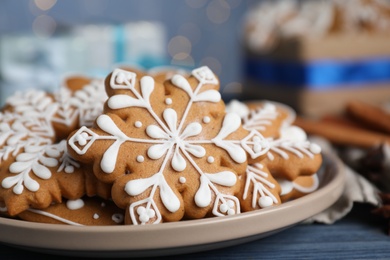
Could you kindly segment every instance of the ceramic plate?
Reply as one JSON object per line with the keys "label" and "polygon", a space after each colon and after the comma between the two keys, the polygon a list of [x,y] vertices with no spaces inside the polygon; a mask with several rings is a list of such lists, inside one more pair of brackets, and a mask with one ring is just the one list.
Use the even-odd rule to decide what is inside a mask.
{"label": "ceramic plate", "polygon": [[73,256],[97,256],[122,257],[159,256],[194,252],[225,247],[242,243],[265,237],[290,227],[318,213],[332,205],[341,195],[344,185],[344,173],[341,162],[333,155],[325,154],[323,165],[318,173],[320,178],[320,187],[317,191],[298,199],[274,207],[232,216],[205,219],[153,225],[137,226],[104,226],[82,227],[62,225],[35,223],[4,218],[0,218],[0,242],[30,250]]}

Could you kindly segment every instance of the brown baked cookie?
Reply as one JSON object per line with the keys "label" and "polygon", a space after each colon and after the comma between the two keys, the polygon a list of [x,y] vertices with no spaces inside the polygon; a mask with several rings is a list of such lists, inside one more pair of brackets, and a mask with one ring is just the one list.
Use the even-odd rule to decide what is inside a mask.
{"label": "brown baked cookie", "polygon": [[255,130],[262,134],[265,138],[277,138],[279,135],[279,131],[281,127],[289,125],[295,120],[295,113],[292,109],[285,105],[276,102],[266,101],[261,101],[244,103],[236,100],[232,100],[227,106],[227,112],[233,112],[239,114],[243,121],[243,127],[249,130]]}
{"label": "brown baked cookie", "polygon": [[273,177],[266,167],[262,163],[257,163],[252,165],[248,165],[245,176],[243,178],[242,185],[239,196],[241,203],[241,208],[243,212],[250,211],[257,209],[265,208],[276,205],[280,204],[281,202],[279,195],[280,193],[280,187],[277,181]]}
{"label": "brown baked cookie", "polygon": [[[5,203],[11,216],[15,215],[31,207],[40,208],[46,208],[53,202],[60,202],[62,196],[72,199],[81,197],[84,193],[84,173],[78,168],[79,164],[67,155],[65,141],[55,144],[49,144],[32,139],[28,139],[16,156],[10,155],[7,160],[2,161],[0,168],[0,197]],[[1,150],[6,150],[9,148],[4,146]]]}
{"label": "brown baked cookie", "polygon": [[85,163],[93,163],[93,171],[98,179],[107,183],[113,183],[112,198],[119,207],[126,209],[125,223],[130,224],[141,224],[158,223],[164,221],[177,221],[183,218],[191,219],[209,216],[220,216],[240,213],[239,199],[235,196],[240,190],[240,176],[245,174],[247,163],[247,154],[254,158],[261,156],[266,152],[266,140],[256,132],[250,132],[242,128],[240,117],[234,113],[226,114],[224,104],[218,91],[219,83],[215,75],[205,66],[192,71],[189,77],[177,75],[161,84],[148,75],[139,79],[136,73],[117,69],[106,78],[106,88],[109,98],[105,106],[105,113],[97,118],[95,126],[91,128],[82,127],[68,138],[69,151],[74,158]]}
{"label": "brown baked cookie", "polygon": [[318,145],[307,140],[306,133],[300,128],[296,126],[282,127],[280,137],[277,139],[270,140],[270,148],[265,157],[261,162],[266,166],[275,178],[281,178],[293,181],[299,176],[306,175],[311,175],[317,172],[322,163],[321,147]]}
{"label": "brown baked cookie", "polygon": [[73,81],[69,79],[72,83],[68,86],[64,86],[56,93],[52,94],[41,91],[34,90],[23,92],[19,92],[7,99],[7,104],[0,117],[0,199],[4,201],[11,215],[17,214],[32,206],[36,208],[45,208],[53,202],[60,202],[62,197],[73,199],[81,197],[85,192],[84,175],[79,163],[68,156],[66,142],[60,140],[81,124],[88,123],[102,111],[102,105],[105,100],[104,87],[96,82],[78,79]]}
{"label": "brown baked cookie", "polygon": [[61,203],[54,204],[44,209],[35,209],[31,208],[19,214],[18,217],[23,220],[34,222],[56,224],[64,224],[78,226],[90,226],[113,225],[119,225],[123,224],[124,218],[124,214],[123,210],[118,208],[112,201],[103,199],[96,197],[84,197],[76,200],[65,200]]}
{"label": "brown baked cookie", "polygon": [[56,140],[59,141],[67,137],[71,131],[81,126],[90,126],[98,115],[102,113],[103,105],[107,98],[102,80],[88,78],[81,76],[69,76],[64,79],[62,85],[56,93],[50,93],[39,90],[31,90],[23,92],[17,92],[6,100],[6,111],[18,114],[24,117],[40,118],[39,119],[43,128],[45,124],[52,125],[54,132],[50,135],[56,136]]}
{"label": "brown baked cookie", "polygon": [[284,202],[294,199],[299,198],[303,196],[313,192],[317,190],[319,186],[319,181],[317,173],[314,173],[314,174],[306,176],[300,176],[296,178],[296,179],[292,181],[285,179],[276,179],[279,184],[281,188],[280,197],[283,203]]}

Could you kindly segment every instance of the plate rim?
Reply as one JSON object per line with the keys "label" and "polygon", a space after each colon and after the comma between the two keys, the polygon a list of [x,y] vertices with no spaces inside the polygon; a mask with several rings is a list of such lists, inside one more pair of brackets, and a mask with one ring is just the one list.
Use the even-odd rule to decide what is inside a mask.
{"label": "plate rim", "polygon": [[[184,248],[202,244],[215,243],[264,234],[288,227],[298,223],[318,213],[332,205],[341,196],[345,180],[344,168],[342,162],[334,154],[323,152],[323,168],[332,167],[333,175],[327,183],[314,192],[298,199],[273,207],[239,214],[238,215],[158,224],[154,225],[132,226],[73,226],[54,224],[37,223],[0,217],[0,227],[2,231],[0,235],[0,242],[10,245],[48,250],[53,250],[81,252],[89,251],[96,252],[132,251],[163,250],[170,248]],[[236,228],[233,233],[229,228],[240,223],[240,228]],[[281,218],[281,212],[290,214],[288,218]],[[260,221],[265,221],[267,225],[255,225]],[[322,204],[312,202],[318,202],[322,198],[326,198]],[[309,205],[304,214],[297,209],[304,210]],[[62,236],[60,244],[56,236]],[[25,233],[20,241],[20,232]],[[34,238],[34,234],[42,240],[29,238]],[[276,223],[271,221],[277,217]],[[111,241],[105,244],[103,240]],[[203,231],[210,231],[207,235]],[[146,240],[150,243],[141,242]]]}

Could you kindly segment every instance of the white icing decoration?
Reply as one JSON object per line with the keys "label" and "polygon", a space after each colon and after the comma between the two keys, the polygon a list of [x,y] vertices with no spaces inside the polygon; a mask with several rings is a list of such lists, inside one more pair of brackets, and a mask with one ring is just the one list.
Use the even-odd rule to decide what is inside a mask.
{"label": "white icing decoration", "polygon": [[[210,85],[216,85],[218,81],[212,72],[206,66],[193,71],[192,74],[200,83],[193,89],[184,76],[176,75],[171,78],[172,84],[186,93],[190,98],[180,119],[177,112],[171,108],[164,109],[161,117],[157,115],[150,103],[149,99],[154,89],[154,80],[149,77],[143,77],[140,82],[141,94],[134,88],[136,75],[117,69],[112,74],[110,82],[111,89],[126,89],[130,94],[115,94],[108,99],[107,106],[112,109],[126,109],[134,106],[144,108],[155,121],[154,125],[149,125],[145,127],[147,139],[139,139],[126,136],[109,116],[101,114],[96,121],[97,126],[108,135],[98,135],[87,128],[80,128],[69,140],[69,145],[77,153],[81,155],[87,152],[94,142],[101,140],[114,140],[112,144],[102,156],[101,167],[104,172],[111,173],[115,168],[120,147],[124,142],[144,143],[151,144],[145,153],[151,160],[163,159],[160,169],[149,177],[142,179],[135,179],[126,183],[125,192],[131,196],[137,196],[147,191],[149,196],[142,200],[134,202],[129,206],[130,217],[133,224],[159,223],[162,219],[161,214],[154,201],[155,193],[159,191],[161,200],[165,208],[171,212],[176,212],[181,206],[178,197],[168,184],[163,173],[169,163],[175,171],[180,172],[185,171],[189,163],[199,174],[201,185],[195,196],[195,200],[198,206],[203,207],[210,205],[211,199],[215,198],[213,210],[213,215],[220,216],[241,212],[237,197],[222,194],[216,184],[229,187],[237,184],[237,177],[234,172],[226,171],[215,173],[204,173],[193,158],[202,158],[207,154],[204,145],[215,144],[228,152],[232,159],[239,163],[244,163],[246,159],[246,153],[241,140],[225,140],[229,135],[234,133],[242,125],[239,117],[229,114],[225,116],[223,126],[217,137],[211,140],[201,140],[202,125],[196,122],[188,122],[187,117],[194,102],[218,102],[222,99],[218,90],[210,89]],[[232,206],[225,212],[220,211],[218,205],[230,203]],[[247,140],[246,145],[254,146],[253,140]],[[206,90],[201,88],[205,85],[209,86]],[[152,218],[148,212],[155,212]]]}
{"label": "white icing decoration", "polygon": [[262,196],[261,198],[260,196],[258,203],[261,208],[264,208],[272,206],[274,204],[273,199],[269,196]]}
{"label": "white icing decoration", "polygon": [[170,98],[166,98],[165,101],[166,105],[171,105],[172,103],[172,99]]}
{"label": "white icing decoration", "polygon": [[142,122],[138,121],[137,120],[134,124],[134,126],[138,128],[142,127]]}
{"label": "white icing decoration", "polygon": [[94,219],[96,220],[100,218],[99,214],[95,213],[93,216]]}
{"label": "white icing decoration", "polygon": [[25,146],[25,151],[17,156],[14,162],[10,165],[9,170],[11,174],[15,174],[16,175],[4,178],[1,184],[3,188],[7,189],[13,187],[13,192],[16,194],[21,194],[25,187],[30,191],[34,192],[38,191],[39,187],[40,187],[38,182],[31,178],[30,173],[32,173],[36,176],[42,179],[48,179],[52,176],[51,172],[47,167],[55,167],[58,163],[58,159],[52,157],[59,157],[63,151],[61,148],[61,144],[56,145]]}
{"label": "white icing decoration", "polygon": [[211,120],[210,117],[207,116],[203,117],[203,121],[202,119],[203,123],[208,124],[206,123],[210,123]]}
{"label": "white icing decoration", "polygon": [[225,111],[228,113],[234,113],[239,114],[237,115],[241,117],[239,118],[244,118],[248,116],[250,112],[250,111],[246,104],[243,103],[237,100],[231,100],[226,106]]}
{"label": "white icing decoration", "polygon": [[212,140],[218,147],[222,148],[228,152],[232,159],[238,163],[242,163],[246,161],[246,154],[243,148],[239,146],[239,145],[227,140],[222,140],[229,135],[234,132],[239,128],[241,124],[241,120],[238,115],[234,114],[235,113],[231,113],[225,115],[222,126],[217,136]]}
{"label": "white icing decoration", "polygon": [[286,179],[277,179],[278,184],[279,183],[281,190],[280,194],[281,196],[291,193],[294,188],[293,182]]}
{"label": "white icing decoration", "polygon": [[258,163],[256,164],[247,166],[246,175],[246,181],[244,189],[243,198],[244,199],[248,198],[250,185],[251,184],[253,185],[252,200],[252,208],[256,208],[257,202],[260,208],[268,207],[274,204],[278,204],[278,199],[272,194],[270,190],[276,187],[273,183],[266,179],[269,175],[268,173],[262,170],[264,166]]}
{"label": "white icing decoration", "polygon": [[286,179],[277,179],[277,181],[279,184],[281,188],[281,196],[284,195],[288,194],[294,190],[292,189],[294,189],[302,193],[310,193],[315,191],[319,186],[319,179],[317,173],[314,174],[309,177],[311,177],[313,181],[311,186],[307,187],[302,186],[297,183],[293,181],[290,181]]}
{"label": "white icing decoration", "polygon": [[213,156],[209,156],[207,159],[207,162],[211,164],[211,162],[212,164],[215,160]]}
{"label": "white icing decoration", "polygon": [[76,210],[80,209],[84,207],[84,201],[81,199],[78,199],[74,200],[68,200],[66,203],[67,208],[71,210]]}
{"label": "white icing decoration", "polygon": [[14,113],[9,113],[1,114],[0,133],[0,161],[8,159],[11,155],[16,157],[15,162],[10,165],[9,171],[12,176],[4,178],[1,184],[3,188],[13,188],[14,194],[21,194],[25,188],[30,191],[35,192],[39,190],[39,184],[32,178],[32,174],[41,179],[49,179],[52,175],[50,167],[58,167],[57,172],[73,173],[80,165],[67,154],[65,141],[52,145],[55,134],[53,123],[69,126],[75,123],[78,116],[80,124],[87,124],[87,121],[91,123],[97,115],[102,112],[102,106],[106,97],[103,81],[92,81],[90,85],[85,86],[73,94],[67,88],[63,87],[57,92],[53,96],[42,91],[35,90],[22,92],[18,92],[13,96],[7,99],[7,103],[13,107]]}
{"label": "white icing decoration", "polygon": [[184,177],[180,177],[179,180],[179,182],[183,184],[186,183],[186,178]]}
{"label": "white icing decoration", "polygon": [[243,122],[243,127],[248,130],[252,130],[263,131],[267,128],[266,127],[271,125],[273,120],[277,118],[279,114],[274,104],[266,102],[263,107],[253,110],[249,111],[249,114],[242,118]]}
{"label": "white icing decoration", "polygon": [[137,162],[141,163],[144,162],[144,157],[142,155],[138,155],[136,159],[137,161]]}
{"label": "white icing decoration", "polygon": [[290,158],[288,154],[287,151],[302,159],[306,156],[313,159],[315,155],[321,153],[321,149],[318,145],[311,143],[308,141],[294,141],[294,140],[279,138],[281,139],[270,140],[270,148],[267,155],[270,160],[274,160],[273,152],[277,154],[286,160]]}
{"label": "white icing decoration", "polygon": [[84,226],[84,225],[71,221],[67,219],[65,219],[54,214],[45,211],[29,208],[31,209],[27,209],[27,210],[36,214],[37,214],[51,218],[59,221],[66,224],[76,226]]}

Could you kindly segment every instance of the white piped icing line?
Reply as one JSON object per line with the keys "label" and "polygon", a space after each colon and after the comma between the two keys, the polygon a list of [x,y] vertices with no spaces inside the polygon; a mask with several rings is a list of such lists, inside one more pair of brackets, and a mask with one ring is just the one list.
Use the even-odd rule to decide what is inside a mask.
{"label": "white piped icing line", "polygon": [[266,127],[272,125],[273,120],[277,118],[279,114],[277,110],[275,105],[269,102],[265,103],[263,107],[253,110],[252,110],[244,117],[243,118],[243,127],[249,130],[265,131]]}
{"label": "white piped icing line", "polygon": [[65,224],[76,226],[83,226],[85,225],[75,222],[71,221],[67,219],[63,218],[59,216],[45,211],[34,209],[27,209],[27,210],[36,214],[37,214],[51,218],[61,222]]}
{"label": "white piped icing line", "polygon": [[[153,109],[149,99],[154,89],[154,79],[147,76],[140,79],[140,93],[134,88],[136,77],[134,73],[118,69],[112,73],[110,84],[113,89],[127,89],[133,96],[121,94],[114,95],[109,98],[107,104],[112,109],[118,109],[136,107],[145,108],[157,123],[146,126],[146,133],[149,139],[141,139],[130,137],[123,133],[109,116],[105,115],[99,116],[96,122],[100,129],[109,134],[105,136],[98,135],[91,130],[85,127],[80,128],[69,140],[69,144],[75,152],[81,155],[86,153],[94,142],[100,140],[113,140],[114,142],[103,155],[101,162],[101,169],[108,174],[114,171],[120,147],[124,142],[143,143],[148,143],[147,156],[153,160],[163,159],[159,171],[147,178],[130,180],[125,187],[125,192],[131,196],[137,196],[151,189],[150,195],[145,199],[132,203],[129,208],[130,216],[133,224],[159,223],[162,218],[154,200],[154,196],[158,189],[164,207],[171,212],[176,212],[180,207],[180,201],[165,179],[164,172],[169,163],[176,172],[184,172],[189,163],[200,176],[200,186],[195,195],[195,204],[199,207],[208,207],[212,202],[213,192],[216,196],[214,201],[213,214],[219,216],[240,212],[239,200],[234,196],[222,194],[215,184],[231,187],[237,184],[237,177],[234,172],[228,171],[209,173],[203,171],[193,158],[203,158],[206,154],[206,150],[202,145],[213,144],[226,151],[237,164],[246,162],[246,152],[250,153],[253,158],[267,152],[267,142],[260,134],[252,132],[243,140],[227,140],[226,137],[235,132],[241,125],[241,118],[235,114],[226,114],[223,120],[222,127],[217,135],[211,140],[196,139],[203,132],[203,126],[197,122],[187,122],[187,117],[193,104],[197,102],[210,102],[215,103],[221,101],[221,95],[217,90],[211,89],[201,91],[204,85],[213,85],[218,84],[218,80],[207,66],[192,70],[192,75],[198,80],[198,84],[193,90],[187,79],[180,75],[174,75],[171,80],[172,84],[186,93],[190,98],[180,120],[176,111],[171,108],[166,108],[160,118]],[[219,205],[228,205],[229,209],[221,211]]]}
{"label": "white piped icing line", "polygon": [[289,126],[281,130],[281,135],[279,139],[269,140],[270,148],[267,155],[270,160],[274,160],[274,152],[286,160],[290,158],[287,151],[291,153],[300,158],[304,158],[306,156],[313,159],[316,154],[320,154],[322,150],[320,146],[307,140],[307,137],[304,131],[300,128],[296,126]]}
{"label": "white piped icing line", "polygon": [[102,81],[96,80],[85,86],[72,95],[69,89],[63,87],[56,93],[52,96],[43,91],[34,90],[23,92],[19,92],[7,99],[7,104],[13,107],[14,113],[6,112],[0,114],[0,161],[7,160],[10,156],[15,157],[15,161],[10,166],[9,171],[11,176],[3,179],[1,186],[6,189],[12,188],[13,192],[18,195],[22,193],[25,189],[32,192],[38,191],[40,187],[37,181],[32,178],[32,175],[45,180],[50,179],[52,176],[50,168],[57,167],[57,172],[74,173],[75,169],[80,167],[79,163],[70,158],[66,150],[66,140],[56,144],[52,144],[55,136],[53,124],[61,124],[65,126],[71,126],[79,117],[79,124],[87,125],[91,125],[96,116],[102,112],[103,104],[107,97],[105,93]]}
{"label": "white piped icing line", "polygon": [[4,178],[1,184],[3,188],[8,189],[12,187],[15,194],[21,194],[25,188],[30,191],[34,192],[38,191],[40,187],[39,183],[30,176],[31,173],[38,177],[45,180],[52,178],[52,174],[49,168],[53,167],[57,167],[58,171],[65,169],[70,173],[74,171],[74,167],[79,167],[80,165],[72,159],[66,155],[64,156],[66,152],[66,141],[63,141],[55,145],[42,144],[24,145],[24,152],[17,155],[15,161],[9,166],[9,171],[12,176]]}
{"label": "white piped icing line", "polygon": [[293,181],[290,181],[286,179],[277,179],[278,182],[281,188],[281,195],[285,195],[293,191],[294,189],[302,193],[309,193],[313,192],[318,189],[319,185],[319,179],[317,173],[314,174],[310,176],[312,178],[313,182],[311,186],[307,187],[302,186],[297,183]]}
{"label": "white piped icing line", "polygon": [[247,198],[250,192],[249,189],[251,184],[253,185],[252,200],[252,208],[256,208],[257,204],[261,208],[266,208],[278,203],[278,199],[274,196],[270,190],[274,189],[276,186],[266,178],[270,176],[268,173],[262,170],[264,167],[262,164],[258,163],[253,165],[248,165],[246,172],[247,176],[243,195],[243,199]]}

